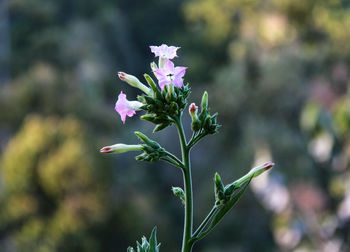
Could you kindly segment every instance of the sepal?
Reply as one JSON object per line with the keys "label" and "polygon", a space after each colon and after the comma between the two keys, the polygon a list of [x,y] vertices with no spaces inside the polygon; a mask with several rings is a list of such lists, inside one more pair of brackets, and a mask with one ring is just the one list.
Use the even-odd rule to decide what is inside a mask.
{"label": "sepal", "polygon": [[141,145],[143,149],[143,153],[135,157],[137,161],[144,161],[155,162],[167,155],[166,154],[165,149],[160,146],[157,142],[150,139],[147,136],[140,132],[136,131],[135,134],[143,143]]}
{"label": "sepal", "polygon": [[159,131],[173,124],[178,116],[180,116],[185,107],[187,103],[187,98],[190,92],[188,85],[184,85],[180,88],[173,85],[166,85],[162,90],[157,86],[153,80],[149,75],[145,74],[145,77],[152,90],[152,95],[143,95],[137,98],[144,104],[142,107],[142,109],[148,112],[140,118],[151,122],[157,125],[154,130],[154,132]]}
{"label": "sepal", "polygon": [[224,189],[225,191],[224,184],[222,182],[220,175],[217,173],[215,173],[214,180],[214,185],[215,201],[215,205],[218,206],[223,205],[225,202],[226,201],[225,198]]}
{"label": "sepal", "polygon": [[202,135],[213,134],[217,133],[219,128],[222,126],[218,124],[217,123],[217,117],[218,113],[216,113],[212,115],[211,116],[209,112],[208,101],[208,93],[205,91],[202,97],[201,106],[201,111],[198,116],[198,118],[196,115],[196,121],[195,119],[194,121],[192,117],[193,124],[192,122],[192,130],[195,132],[200,132]]}

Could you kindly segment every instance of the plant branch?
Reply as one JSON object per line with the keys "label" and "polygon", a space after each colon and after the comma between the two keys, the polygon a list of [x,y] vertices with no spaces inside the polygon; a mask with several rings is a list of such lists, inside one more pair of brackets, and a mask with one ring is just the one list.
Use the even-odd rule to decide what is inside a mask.
{"label": "plant branch", "polygon": [[184,165],[176,156],[171,153],[167,151],[165,151],[166,155],[174,161],[177,165],[179,167],[182,169],[184,169]]}
{"label": "plant branch", "polygon": [[217,210],[217,208],[215,205],[211,210],[210,212],[203,221],[194,233],[193,236],[193,241],[194,241],[198,240],[196,239],[197,237],[202,231],[206,226],[211,219],[215,214]]}
{"label": "plant branch", "polygon": [[175,162],[168,158],[163,157],[159,159],[167,162],[173,165],[182,169],[183,169],[183,166],[179,164],[176,162]]}

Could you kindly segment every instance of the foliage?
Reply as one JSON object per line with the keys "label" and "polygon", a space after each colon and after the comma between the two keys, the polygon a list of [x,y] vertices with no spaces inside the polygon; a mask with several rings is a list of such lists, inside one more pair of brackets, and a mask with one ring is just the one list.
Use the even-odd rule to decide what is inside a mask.
{"label": "foliage", "polygon": [[[106,200],[106,189],[100,185],[108,181],[99,174],[96,169],[98,165],[95,157],[89,154],[90,144],[80,123],[73,118],[60,119],[52,117],[45,119],[38,116],[33,116],[26,119],[23,127],[11,141],[3,155],[1,164],[4,186],[1,215],[1,228],[12,230],[16,242],[16,249],[20,251],[49,251],[53,250],[76,251],[96,251],[98,244],[88,229],[104,221],[108,212],[108,204]],[[13,231],[12,227],[17,227]]]}

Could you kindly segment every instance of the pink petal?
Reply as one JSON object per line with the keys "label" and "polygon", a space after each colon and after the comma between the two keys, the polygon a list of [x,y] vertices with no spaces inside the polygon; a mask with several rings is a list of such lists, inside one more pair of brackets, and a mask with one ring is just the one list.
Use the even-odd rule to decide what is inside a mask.
{"label": "pink petal", "polygon": [[153,71],[155,74],[158,80],[162,78],[165,78],[166,77],[166,73],[165,73],[164,69],[163,69],[159,68],[161,69],[157,69]]}
{"label": "pink petal", "polygon": [[174,64],[172,61],[168,60],[164,67],[164,69],[168,71],[170,73],[174,73],[175,69]]}
{"label": "pink petal", "polygon": [[122,122],[125,123],[126,117],[128,115],[130,117],[137,113],[130,107],[130,102],[126,99],[126,95],[122,92],[121,92],[118,97],[118,99],[115,105],[115,110],[120,114]]}
{"label": "pink petal", "polygon": [[155,58],[156,57],[160,56],[159,51],[159,47],[157,46],[150,46],[151,52],[155,54]]}
{"label": "pink petal", "polygon": [[175,68],[174,72],[175,76],[182,78],[185,74],[187,67],[175,67]]}
{"label": "pink petal", "polygon": [[183,83],[183,79],[181,78],[175,78],[173,82],[174,85],[178,87],[182,87]]}
{"label": "pink petal", "polygon": [[163,90],[164,86],[170,84],[170,82],[165,78],[161,80],[159,80],[159,83],[158,83],[161,89]]}

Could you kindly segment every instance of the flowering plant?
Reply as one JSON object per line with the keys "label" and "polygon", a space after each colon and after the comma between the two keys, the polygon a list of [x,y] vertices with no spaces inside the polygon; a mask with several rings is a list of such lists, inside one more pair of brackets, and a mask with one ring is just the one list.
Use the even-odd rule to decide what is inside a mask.
{"label": "flowering plant", "polygon": [[[116,144],[101,148],[100,153],[119,153],[131,151],[141,151],[142,153],[136,156],[136,160],[154,162],[161,160],[165,161],[182,170],[184,183],[184,188],[176,187],[172,188],[173,193],[180,198],[184,205],[184,226],[182,248],[182,252],[191,252],[194,243],[205,237],[222,219],[225,215],[238,201],[253,178],[274,166],[273,162],[267,162],[250,170],[245,176],[225,186],[217,172],[214,176],[214,190],[215,198],[212,209],[195,231],[193,229],[193,204],[190,151],[202,138],[208,135],[217,133],[220,126],[217,122],[217,113],[210,115],[208,104],[208,92],[203,93],[200,109],[192,102],[189,107],[189,113],[192,119],[191,127],[193,132],[191,139],[186,138],[182,122],[182,117],[190,91],[188,84],[184,84],[183,78],[188,68],[180,66],[175,66],[171,59],[177,57],[177,51],[180,47],[163,45],[159,46],[150,46],[151,50],[159,59],[158,64],[151,62],[151,69],[158,82],[158,85],[148,74],[144,74],[148,87],[134,76],[121,72],[117,73],[120,79],[141,90],[144,93],[138,96],[138,101],[128,101],[125,94],[121,92],[114,108],[121,115],[121,119],[125,124],[126,116],[131,117],[135,115],[136,111],[143,110],[147,112],[140,118],[155,124],[154,133],[174,124],[178,132],[182,155],[181,159],[166,150],[158,143],[140,132],[135,132],[141,143],[136,145]],[[148,240],[143,236],[141,243],[137,242],[137,252],[154,252],[159,251],[156,235],[156,227]],[[131,252],[136,251],[130,246],[127,251]]]}

